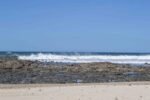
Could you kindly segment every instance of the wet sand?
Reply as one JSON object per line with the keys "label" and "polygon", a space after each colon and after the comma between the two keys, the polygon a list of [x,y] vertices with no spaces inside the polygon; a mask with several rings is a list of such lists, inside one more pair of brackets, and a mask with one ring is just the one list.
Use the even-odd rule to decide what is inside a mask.
{"label": "wet sand", "polygon": [[39,84],[21,85],[0,85],[0,100],[150,100],[150,82],[129,82],[125,83],[121,82],[122,83],[100,83],[94,84],[96,83],[86,84],[62,84],[64,85],[56,84]]}

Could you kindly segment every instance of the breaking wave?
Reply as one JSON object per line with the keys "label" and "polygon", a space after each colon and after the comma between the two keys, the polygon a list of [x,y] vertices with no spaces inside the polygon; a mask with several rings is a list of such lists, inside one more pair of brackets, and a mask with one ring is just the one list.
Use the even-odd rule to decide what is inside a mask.
{"label": "breaking wave", "polygon": [[18,55],[18,59],[23,60],[39,61],[44,62],[54,62],[71,63],[84,63],[101,62],[109,62],[113,63],[130,64],[141,64],[150,63],[150,55],[78,55],[80,54],[74,55],[68,55],[54,54],[48,53],[50,54],[39,53],[38,54],[22,55]]}

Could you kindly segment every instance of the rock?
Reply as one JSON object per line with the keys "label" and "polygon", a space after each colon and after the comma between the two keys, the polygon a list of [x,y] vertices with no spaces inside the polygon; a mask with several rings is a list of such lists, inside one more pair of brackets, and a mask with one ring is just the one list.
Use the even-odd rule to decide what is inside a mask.
{"label": "rock", "polygon": [[73,64],[53,63],[43,63],[36,61],[26,61],[14,59],[0,59],[0,83],[19,84],[39,83],[92,83],[92,82],[96,83],[101,82],[116,82],[135,81],[150,81],[150,66],[147,65],[146,67],[142,66],[141,67],[133,65],[117,64],[107,63],[108,62],[102,63],[91,63],[85,64],[85,63],[77,64]]}

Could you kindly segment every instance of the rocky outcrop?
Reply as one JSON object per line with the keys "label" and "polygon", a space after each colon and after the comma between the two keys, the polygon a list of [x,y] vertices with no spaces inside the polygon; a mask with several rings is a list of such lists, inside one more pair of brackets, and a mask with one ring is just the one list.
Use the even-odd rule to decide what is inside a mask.
{"label": "rocky outcrop", "polygon": [[90,83],[95,82],[93,83],[104,82],[115,82],[134,81],[149,81],[150,79],[150,66],[145,66],[125,65],[120,64],[104,63],[98,63],[78,64],[72,64],[52,63],[43,63],[30,61],[26,61],[14,59],[0,59],[0,83],[19,84],[38,83]]}

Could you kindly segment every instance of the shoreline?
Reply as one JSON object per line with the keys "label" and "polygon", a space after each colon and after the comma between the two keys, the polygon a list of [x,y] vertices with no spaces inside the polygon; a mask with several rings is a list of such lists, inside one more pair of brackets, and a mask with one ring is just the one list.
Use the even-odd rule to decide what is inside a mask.
{"label": "shoreline", "polygon": [[119,64],[107,63],[99,63],[65,64],[56,64],[58,63],[45,64],[37,62],[17,60],[12,59],[2,60],[0,58],[0,100],[150,100],[150,65],[146,66],[139,66]]}
{"label": "shoreline", "polygon": [[142,82],[138,81],[136,82],[113,82],[99,83],[78,83],[80,84],[76,83],[74,83],[68,84],[70,83],[64,84],[0,84],[0,89],[15,89],[28,88],[32,88],[47,87],[70,87],[74,86],[72,87],[85,86],[92,86],[90,85],[99,86],[127,86],[142,85],[149,85],[150,87],[150,81],[140,81]]}

